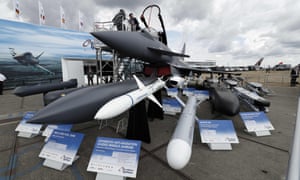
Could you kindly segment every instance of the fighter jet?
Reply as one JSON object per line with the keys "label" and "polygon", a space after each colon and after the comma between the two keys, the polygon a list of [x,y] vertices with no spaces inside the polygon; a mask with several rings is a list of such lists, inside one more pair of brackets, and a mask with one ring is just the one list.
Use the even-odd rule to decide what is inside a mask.
{"label": "fighter jet", "polygon": [[55,74],[54,73],[44,67],[40,65],[39,64],[39,59],[43,54],[45,52],[41,52],[38,56],[34,57],[31,52],[26,52],[21,54],[17,54],[14,49],[15,48],[9,48],[10,52],[11,56],[12,54],[13,59],[17,60],[19,63],[25,66],[31,66],[39,68],[51,74]]}

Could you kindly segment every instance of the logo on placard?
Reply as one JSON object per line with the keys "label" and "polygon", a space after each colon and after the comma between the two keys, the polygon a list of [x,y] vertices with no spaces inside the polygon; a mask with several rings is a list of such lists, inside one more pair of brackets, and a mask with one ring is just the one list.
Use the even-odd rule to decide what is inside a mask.
{"label": "logo on placard", "polygon": [[119,170],[119,172],[121,172],[125,174],[133,174],[133,171],[135,170],[124,168],[125,167],[121,167]]}
{"label": "logo on placard", "polygon": [[64,155],[60,158],[64,161],[68,161],[67,162],[71,161],[71,158],[67,156]]}

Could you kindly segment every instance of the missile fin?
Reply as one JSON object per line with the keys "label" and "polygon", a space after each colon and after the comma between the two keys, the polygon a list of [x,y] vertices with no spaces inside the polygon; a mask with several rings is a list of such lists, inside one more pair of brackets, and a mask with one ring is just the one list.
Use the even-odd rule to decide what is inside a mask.
{"label": "missile fin", "polygon": [[162,106],[156,98],[155,98],[152,94],[147,97],[147,98],[154,102],[155,103],[160,107],[162,108]]}
{"label": "missile fin", "polygon": [[145,87],[145,86],[134,74],[133,76],[139,88],[140,89],[146,88]]}

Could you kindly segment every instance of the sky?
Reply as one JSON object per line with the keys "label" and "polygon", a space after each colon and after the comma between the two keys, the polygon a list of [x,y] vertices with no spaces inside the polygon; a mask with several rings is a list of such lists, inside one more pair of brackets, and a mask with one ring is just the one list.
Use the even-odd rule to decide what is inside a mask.
{"label": "sky", "polygon": [[[300,63],[300,0],[274,0],[270,1],[252,0],[186,0],[188,1],[176,0],[109,0],[40,0],[43,6],[45,13],[47,26],[60,27],[60,19],[59,6],[63,6],[66,21],[65,28],[74,30],[78,30],[78,11],[80,10],[83,15],[84,26],[83,31],[89,32],[93,31],[93,22],[106,21],[111,21],[112,17],[122,8],[126,11],[127,15],[132,11],[138,18],[145,7],[151,4],[156,4],[160,6],[161,10],[161,14],[164,20],[170,48],[175,51],[180,51],[184,43],[186,43],[186,54],[191,55],[186,61],[199,61],[212,60],[216,61],[217,65],[233,66],[244,65],[253,65],[260,58],[264,56],[263,67],[272,66],[280,62],[295,65]],[[38,11],[38,0],[19,0],[21,14],[19,20],[27,23],[39,24]],[[0,0],[0,19],[16,20],[14,13],[14,5],[13,0]],[[152,14],[158,14],[154,10]]]}

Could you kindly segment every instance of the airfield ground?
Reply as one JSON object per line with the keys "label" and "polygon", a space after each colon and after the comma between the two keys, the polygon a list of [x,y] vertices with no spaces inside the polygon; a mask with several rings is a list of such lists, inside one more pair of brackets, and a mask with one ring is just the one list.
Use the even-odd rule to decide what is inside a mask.
{"label": "airfield ground", "polygon": [[[141,152],[136,179],[140,180],[155,179],[168,179],[179,180],[183,179],[228,180],[284,180],[288,166],[289,152],[291,146],[297,112],[298,100],[300,93],[300,85],[293,87],[289,86],[290,77],[288,71],[272,71],[268,73],[260,71],[242,72],[242,77],[249,81],[261,82],[272,91],[271,95],[266,97],[271,103],[270,112],[266,114],[275,128],[271,136],[259,137],[252,136],[244,132],[244,126],[239,115],[232,117],[216,113],[212,114],[210,108],[209,102],[205,102],[198,107],[197,116],[202,119],[227,119],[232,120],[240,142],[239,144],[233,144],[231,151],[211,151],[206,144],[201,143],[199,129],[195,125],[195,130],[191,160],[185,168],[179,171],[171,169],[168,165],[166,159],[166,149],[168,142],[171,137],[179,115],[173,116],[165,115],[164,120],[155,120],[149,122],[151,134],[151,143],[142,143]],[[126,130],[124,129],[117,133],[116,132],[117,119],[109,123],[109,125],[100,129],[97,121],[74,125],[72,131],[80,132],[86,134],[78,152],[80,158],[69,167],[63,171],[59,171],[48,168],[42,165],[44,159],[39,158],[38,156],[44,144],[44,137],[39,136],[29,139],[18,137],[16,135],[15,129],[25,112],[30,111],[34,111],[43,108],[42,95],[37,95],[26,97],[23,102],[23,106],[21,107],[22,99],[13,95],[11,90],[6,90],[0,100],[0,180],[9,179],[95,179],[96,174],[86,170],[97,137],[101,136],[106,137],[116,137],[123,138]],[[242,106],[241,111],[244,110]]]}

